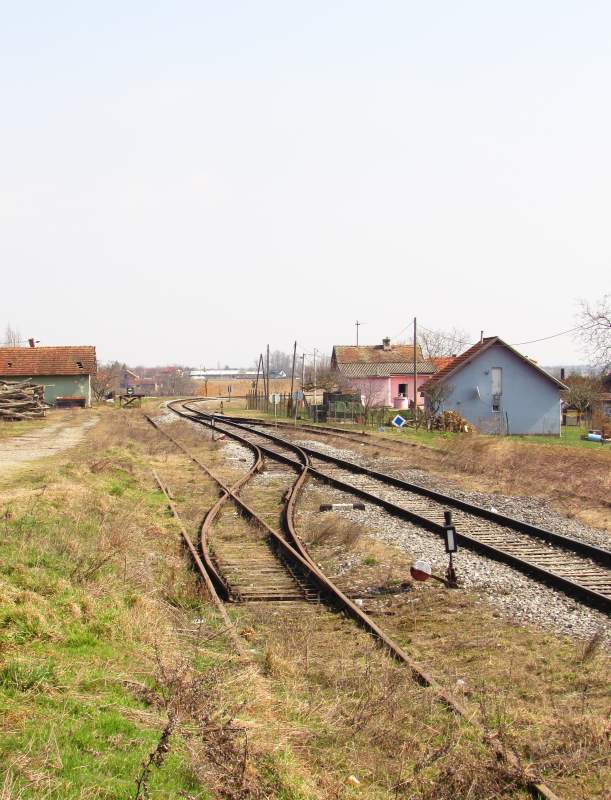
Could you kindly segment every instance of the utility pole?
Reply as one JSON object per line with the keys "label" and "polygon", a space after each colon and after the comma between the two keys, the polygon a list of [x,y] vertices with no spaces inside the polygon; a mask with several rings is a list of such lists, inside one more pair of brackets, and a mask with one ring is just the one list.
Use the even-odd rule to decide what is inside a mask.
{"label": "utility pole", "polygon": [[417,340],[417,322],[416,317],[414,317],[413,324],[413,362],[414,384],[414,421],[416,420],[417,410]]}
{"label": "utility pole", "polygon": [[359,326],[363,323],[361,323],[357,320],[355,324],[356,326],[356,344],[358,347],[359,343]]}
{"label": "utility pole", "polygon": [[293,397],[294,387],[295,370],[296,362],[296,355],[297,341],[295,341],[294,344],[292,364],[291,387],[291,396],[288,404],[287,405],[288,415],[290,415],[291,405],[294,401]]}
{"label": "utility pole", "polygon": [[317,375],[316,362],[317,350],[318,349],[314,348],[313,355],[314,360],[313,364],[314,368],[314,397],[315,417],[315,421],[318,422],[317,398]]}
{"label": "utility pole", "polygon": [[268,343],[267,348],[266,371],[267,382],[266,401],[266,411],[270,410],[269,409],[269,396],[270,392],[269,377],[270,351],[270,347]]}
{"label": "utility pole", "polygon": [[255,383],[255,396],[257,395],[258,389],[259,376],[262,365],[262,364],[263,357],[261,353],[258,362],[256,378]]}
{"label": "utility pole", "polygon": [[302,392],[304,391],[305,377],[305,359],[306,355],[304,352],[301,356],[302,363],[301,376],[301,388]]}

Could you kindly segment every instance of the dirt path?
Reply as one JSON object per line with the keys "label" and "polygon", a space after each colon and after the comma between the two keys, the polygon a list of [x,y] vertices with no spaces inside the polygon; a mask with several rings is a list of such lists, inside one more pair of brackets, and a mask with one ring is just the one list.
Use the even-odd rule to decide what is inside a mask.
{"label": "dirt path", "polygon": [[71,414],[52,421],[44,427],[19,436],[0,441],[0,477],[4,477],[36,460],[57,454],[62,451],[75,446],[81,442],[87,430],[98,422],[99,416],[84,416]]}

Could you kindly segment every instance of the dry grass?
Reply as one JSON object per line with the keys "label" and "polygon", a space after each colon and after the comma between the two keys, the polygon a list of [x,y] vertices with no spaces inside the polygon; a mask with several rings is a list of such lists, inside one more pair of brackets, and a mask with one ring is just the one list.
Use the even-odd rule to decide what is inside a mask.
{"label": "dry grass", "polygon": [[308,533],[308,541],[310,545],[330,544],[334,546],[353,550],[366,532],[366,527],[336,513],[326,513],[316,526],[311,527]]}
{"label": "dry grass", "polygon": [[[263,651],[263,663],[278,696],[282,696],[286,711],[300,724],[287,734],[287,740],[318,781],[323,797],[413,798],[500,797],[522,797],[518,779],[473,739],[469,726],[440,707],[428,692],[414,684],[408,671],[394,664],[366,635],[355,630],[352,624],[330,613],[316,615],[306,608],[294,610],[293,616],[278,612],[268,605],[248,615],[258,635],[255,642]],[[346,782],[350,775],[359,781],[358,789],[351,790]]]}
{"label": "dry grass", "polygon": [[479,486],[510,494],[521,494],[538,495],[552,499],[571,515],[588,524],[607,529],[611,528],[611,472],[608,454],[554,446],[538,445],[526,446],[504,438],[492,438],[474,435],[466,437],[456,437],[449,446],[442,463],[461,474],[477,476]]}
{"label": "dry grass", "polygon": [[[471,728],[453,717],[348,621],[313,604],[254,604],[231,609],[254,660],[249,666],[236,658],[218,620],[204,599],[149,470],[152,463],[171,488],[186,526],[192,532],[219,493],[201,472],[135,413],[101,409],[102,422],[75,452],[43,462],[23,479],[4,482],[1,507],[0,626],[0,798],[133,798],[138,776],[151,798],[215,796],[233,800],[282,798],[286,800],[369,799],[523,798],[519,775],[510,774],[474,737]],[[522,751],[525,768],[549,773],[567,798],[601,796],[604,774],[606,660],[597,638],[579,647],[502,624],[469,598],[424,588],[389,603],[384,624],[452,686],[460,680],[465,699],[493,731]],[[388,569],[404,577],[406,566],[391,548],[375,549],[364,527],[324,513],[310,533],[319,554],[338,560],[345,552],[357,565],[345,574],[363,587],[384,580]],[[176,423],[169,428],[214,468],[238,475],[245,465],[224,466],[224,451],[193,425]],[[262,481],[259,502],[272,514],[278,507],[281,483]]]}
{"label": "dry grass", "polygon": [[[521,755],[524,764],[546,778],[563,798],[601,798],[610,779],[608,755],[608,688],[611,676],[611,661],[602,648],[603,637],[599,631],[586,644],[507,622],[482,600],[461,590],[446,590],[438,584],[414,584],[411,591],[370,597],[369,588],[388,584],[388,568],[393,568],[395,579],[408,576],[410,561],[405,554],[374,539],[362,529],[356,547],[330,546],[325,536],[309,535],[310,552],[327,574],[339,573],[333,579],[343,589],[363,598],[366,612],[382,617],[381,625],[444,684],[462,697],[486,726]],[[317,510],[321,497],[320,491],[310,490],[300,512],[300,530],[309,531],[327,527]],[[377,564],[364,568],[360,555],[369,551],[376,553]],[[344,518],[343,525],[354,524]]]}

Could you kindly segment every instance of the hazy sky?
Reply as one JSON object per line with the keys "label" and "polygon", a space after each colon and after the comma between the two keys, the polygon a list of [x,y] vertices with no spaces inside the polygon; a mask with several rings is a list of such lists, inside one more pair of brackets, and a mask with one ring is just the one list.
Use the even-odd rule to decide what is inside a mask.
{"label": "hazy sky", "polygon": [[[258,2],[23,0],[1,3],[0,42],[0,332],[7,322],[47,344],[96,344],[99,358],[141,363],[249,364],[266,343],[289,351],[295,338],[306,351],[354,341],[354,320],[362,319],[361,343],[373,343],[399,333],[415,315],[429,328],[460,326],[476,339],[481,328],[514,344],[573,328],[577,297],[596,298],[609,290],[611,162],[611,5],[608,1],[420,2],[316,2]],[[519,348],[547,364],[582,362],[571,335]]]}

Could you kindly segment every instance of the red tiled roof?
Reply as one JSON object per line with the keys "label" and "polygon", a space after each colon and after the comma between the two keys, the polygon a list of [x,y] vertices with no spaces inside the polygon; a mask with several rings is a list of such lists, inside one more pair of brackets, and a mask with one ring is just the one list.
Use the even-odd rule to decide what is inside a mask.
{"label": "red tiled roof", "polygon": [[441,371],[443,369],[450,364],[455,360],[456,356],[449,356],[445,357],[434,357],[430,359],[435,367],[437,372]]}
{"label": "red tiled roof", "polygon": [[452,372],[462,364],[468,361],[487,345],[493,339],[498,337],[487,337],[473,345],[463,353],[452,359],[438,370],[429,381],[421,387],[422,389],[439,381],[444,379],[450,372]]}
{"label": "red tiled roof", "polygon": [[[393,345],[386,351],[381,344],[373,346],[334,346],[334,356],[337,364],[359,363],[374,364],[390,363],[413,362],[414,351],[413,346],[401,345]],[[416,349],[417,361],[423,361],[422,355],[419,345]]]}
{"label": "red tiled roof", "polygon": [[61,346],[59,347],[22,347],[14,348],[4,347],[0,348],[0,378],[63,375],[84,375],[96,373],[97,369],[95,346]]}
{"label": "red tiled roof", "polygon": [[458,370],[465,364],[470,361],[480,352],[487,349],[497,343],[505,347],[544,376],[556,384],[560,389],[566,389],[567,387],[536,364],[531,360],[517,351],[498,337],[495,336],[491,337],[486,337],[472,346],[463,353],[453,359],[430,378],[426,383],[421,386],[421,390],[425,391]]}

